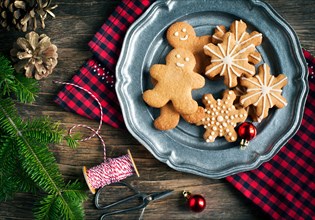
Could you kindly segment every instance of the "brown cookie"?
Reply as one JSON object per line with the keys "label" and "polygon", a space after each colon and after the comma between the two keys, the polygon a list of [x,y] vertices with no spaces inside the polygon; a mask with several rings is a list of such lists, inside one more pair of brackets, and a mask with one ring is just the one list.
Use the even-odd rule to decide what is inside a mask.
{"label": "brown cookie", "polygon": [[242,95],[240,98],[240,103],[245,107],[252,105],[255,107],[256,112],[258,121],[260,122],[268,116],[269,109],[275,106],[278,108],[282,108],[287,105],[287,101],[282,95],[282,89],[287,83],[287,77],[283,74],[276,76],[276,77],[270,74],[270,67],[266,63],[258,67],[258,74],[252,77],[242,77],[240,81],[241,85],[247,88],[246,95]]}
{"label": "brown cookie", "polygon": [[161,107],[160,112],[160,116],[154,120],[154,125],[156,129],[161,130],[169,130],[175,128],[178,124],[180,120],[180,114],[176,111],[171,102],[170,102],[165,105],[166,106]]}
{"label": "brown cookie", "polygon": [[[236,44],[242,45],[246,47],[247,45],[254,44],[255,46],[259,46],[262,42],[262,34],[256,31],[250,33],[246,32],[247,26],[245,22],[241,20],[240,21],[236,20],[231,24],[229,33],[230,32],[234,34]],[[214,34],[212,37],[212,42],[216,44],[218,43],[222,43],[224,34],[227,32],[224,26],[217,26],[215,29]],[[262,60],[260,53],[257,51],[253,51],[253,52],[249,54],[248,59],[250,63],[257,64]]]}
{"label": "brown cookie", "polygon": [[214,34],[212,36],[212,43],[216,44],[221,43],[222,43],[224,34],[227,32],[226,27],[222,25],[218,26],[217,25],[215,29],[214,30]]}
{"label": "brown cookie", "polygon": [[252,121],[257,122],[258,120],[255,108],[251,105],[247,107],[243,107],[240,102],[240,98],[241,96],[246,94],[246,88],[239,85],[233,89],[233,90],[236,96],[236,98],[234,102],[234,107],[235,105],[236,109],[244,108],[247,111],[248,115],[251,119]]}
{"label": "brown cookie", "polygon": [[189,24],[185,22],[176,22],[169,27],[167,31],[166,37],[170,45],[175,48],[184,48],[190,51],[194,54],[196,61],[196,65],[194,69],[194,71],[202,74],[205,72],[205,67],[210,64],[210,62],[207,58],[203,51],[203,46],[211,42],[211,37],[212,36],[208,35],[197,37],[194,28]]}
{"label": "brown cookie", "polygon": [[250,53],[254,52],[255,48],[255,44],[244,44],[240,45],[236,43],[235,38],[233,33],[228,33],[224,34],[223,42],[216,45],[212,43],[204,46],[204,50],[205,54],[211,57],[211,65],[206,67],[206,75],[211,79],[218,75],[223,76],[225,85],[226,85],[230,88],[237,86],[237,79],[243,75],[247,76],[251,76],[255,74],[255,66],[249,63],[248,58]]}
{"label": "brown cookie", "polygon": [[236,96],[232,90],[226,90],[223,94],[223,98],[215,100],[212,94],[205,94],[202,100],[205,107],[203,111],[199,111],[194,114],[190,115],[188,119],[189,120],[197,125],[203,125],[206,130],[203,136],[207,142],[214,142],[217,137],[225,137],[226,141],[233,142],[237,140],[237,134],[235,130],[237,123],[246,121],[247,115],[247,111],[243,108],[237,110],[233,104]]}
{"label": "brown cookie", "polygon": [[196,101],[192,97],[191,93],[193,89],[197,89],[202,88],[205,84],[205,79],[199,74],[193,71],[196,62],[193,54],[189,51],[182,48],[173,49],[166,57],[166,65],[162,64],[156,64],[151,67],[150,72],[151,77],[157,82],[153,89],[145,91],[143,95],[144,100],[150,107],[160,108],[167,104],[170,100],[174,107],[179,113],[184,114],[191,114],[197,111],[198,105]]}

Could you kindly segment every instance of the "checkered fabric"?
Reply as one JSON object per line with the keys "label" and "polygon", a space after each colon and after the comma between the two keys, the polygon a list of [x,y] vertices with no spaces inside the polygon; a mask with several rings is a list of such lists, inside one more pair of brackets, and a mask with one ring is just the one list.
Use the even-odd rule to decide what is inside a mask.
{"label": "checkered fabric", "polygon": [[135,0],[123,0],[117,7],[113,13],[103,25],[93,38],[89,43],[91,49],[95,55],[109,70],[114,71],[118,58],[120,54],[121,46],[126,32],[129,27],[143,12],[150,4],[150,2],[154,2],[151,0],[141,0],[143,1]]}
{"label": "checkered fabric", "polygon": [[[110,72],[99,62],[95,59],[89,59],[73,77],[70,82],[82,87],[93,93],[100,102],[103,109],[103,122],[104,122],[116,128],[124,128],[124,124],[118,100],[114,88],[115,78],[114,74]],[[85,117],[99,121],[100,119],[100,109],[98,103],[87,93],[75,87],[66,84],[60,91],[54,101],[68,111],[74,112]]]}
{"label": "checkered fabric", "polygon": [[[297,133],[280,151],[273,159],[265,163],[255,170],[234,175],[226,178],[232,185],[263,210],[275,219],[315,219],[315,125],[314,121],[315,117],[315,91],[314,72],[315,60],[308,51],[303,51],[309,65],[310,81],[310,90],[307,101],[304,116],[300,130]],[[90,91],[100,100],[104,110],[104,117],[103,121],[117,128],[124,128],[123,120],[115,92],[113,88],[115,81],[113,74],[120,51],[123,39],[127,29],[145,10],[153,0],[122,0],[114,12],[96,34],[89,44],[94,55],[95,56],[86,62],[71,81]],[[88,95],[70,86],[64,86],[57,96],[55,101],[65,109],[79,114],[92,119],[99,120],[99,111],[97,103]]]}
{"label": "checkered fabric", "polygon": [[309,69],[309,82],[310,89],[305,108],[302,124],[299,130],[296,134],[286,145],[281,148],[280,152],[269,161],[263,164],[255,170],[234,175],[226,178],[233,186],[244,194],[248,198],[260,207],[274,219],[295,220],[315,219],[315,110],[315,83],[314,79],[315,67],[315,58],[308,52],[304,50],[304,55],[307,61]]}
{"label": "checkered fabric", "polygon": [[[104,114],[103,121],[104,122],[116,128],[125,128],[123,121],[123,119],[114,88],[115,79],[114,74],[115,67],[119,57],[120,51],[125,34],[128,28],[144,11],[150,4],[149,0],[136,1],[132,0],[123,0],[121,2],[89,43],[90,48],[94,55],[95,56],[86,62],[72,79],[70,82],[78,85],[92,92],[101,102]],[[99,115],[99,108],[97,102],[88,94],[83,91],[68,85],[66,85],[60,91],[54,101],[66,110],[70,111],[91,119],[100,120]]]}

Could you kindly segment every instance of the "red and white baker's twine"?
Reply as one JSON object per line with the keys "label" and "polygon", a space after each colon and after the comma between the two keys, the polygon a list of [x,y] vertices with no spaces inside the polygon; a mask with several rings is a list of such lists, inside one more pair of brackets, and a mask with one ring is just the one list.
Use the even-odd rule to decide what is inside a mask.
{"label": "red and white baker's twine", "polygon": [[69,130],[70,137],[73,130],[78,127],[86,128],[94,133],[90,136],[80,140],[79,141],[83,142],[89,140],[95,136],[99,138],[102,144],[104,151],[104,162],[99,165],[87,170],[86,174],[87,178],[88,184],[95,189],[103,187],[112,183],[120,181],[136,173],[136,172],[132,159],[129,154],[127,154],[117,158],[106,158],[106,146],[104,141],[102,137],[99,133],[102,126],[103,113],[103,109],[99,100],[93,93],[88,90],[73,83],[62,82],[56,81],[52,81],[55,83],[72,86],[82,90],[89,94],[94,100],[98,103],[100,112],[100,121],[97,130],[93,129],[93,128],[83,124],[73,125]]}

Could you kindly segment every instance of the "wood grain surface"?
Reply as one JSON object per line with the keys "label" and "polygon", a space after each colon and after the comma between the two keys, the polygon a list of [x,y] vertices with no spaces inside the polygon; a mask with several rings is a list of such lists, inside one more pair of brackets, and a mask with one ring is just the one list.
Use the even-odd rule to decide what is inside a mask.
{"label": "wood grain surface", "polygon": [[[174,189],[174,194],[164,199],[153,202],[147,207],[144,213],[144,219],[265,219],[269,219],[267,215],[235,189],[224,179],[216,180],[176,171],[170,168],[165,164],[158,161],[126,131],[115,129],[104,124],[102,131],[107,147],[107,156],[116,157],[127,153],[127,149],[131,149],[141,175],[138,179],[135,175],[126,180],[140,190],[146,192],[151,192],[169,189]],[[32,117],[42,115],[46,115],[59,122],[66,129],[77,123],[85,124],[96,128],[98,123],[65,111],[53,102],[54,96],[58,93],[60,86],[53,84],[52,80],[68,81],[84,62],[87,58],[92,57],[87,44],[94,34],[100,27],[119,2],[118,0],[93,0],[89,1],[79,0],[54,0],[59,6],[55,11],[56,19],[47,19],[45,30],[41,30],[37,32],[47,34],[58,47],[59,55],[59,62],[53,74],[48,78],[40,82],[41,88],[39,96],[35,103],[28,105],[18,105],[19,111],[24,117]],[[297,33],[303,47],[315,55],[315,16],[314,0],[267,0],[281,16],[285,18]],[[78,149],[73,150],[64,145],[52,146],[51,150],[56,158],[64,178],[69,179],[79,179],[84,181],[81,169],[83,165],[91,167],[101,163],[103,151],[97,138],[81,144]],[[17,194],[14,200],[0,203],[0,219],[33,219],[32,208],[39,195],[23,194]],[[195,214],[185,209],[184,200],[181,194],[184,189],[196,194],[202,194],[207,200],[207,209],[201,213]],[[9,32],[0,31],[0,53],[8,54],[15,40],[24,33],[13,31]],[[93,196],[89,192],[89,199],[84,203],[86,219],[98,219],[101,212],[93,207]],[[138,219],[141,211],[135,211],[127,214],[119,215],[107,219]],[[88,135],[86,131],[81,132]]]}

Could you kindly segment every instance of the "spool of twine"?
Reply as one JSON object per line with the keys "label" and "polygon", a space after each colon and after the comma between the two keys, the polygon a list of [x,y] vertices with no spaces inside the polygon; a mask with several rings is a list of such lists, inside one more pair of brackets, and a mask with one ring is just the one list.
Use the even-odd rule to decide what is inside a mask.
{"label": "spool of twine", "polygon": [[92,135],[88,137],[78,140],[82,142],[89,140],[95,136],[97,136],[100,140],[104,150],[104,162],[87,170],[86,166],[83,166],[83,174],[90,191],[94,194],[96,193],[96,189],[102,188],[106,185],[120,181],[126,178],[135,174],[139,177],[140,176],[135,163],[131,154],[130,150],[128,148],[128,154],[115,158],[106,158],[106,146],[104,141],[102,137],[99,133],[102,126],[103,112],[102,105],[98,99],[93,93],[88,90],[73,83],[69,83],[56,81],[52,81],[55,83],[72,86],[77,88],[86,92],[98,103],[100,112],[100,121],[97,130],[94,129],[86,125],[81,124],[75,125],[69,129],[69,135],[71,136],[73,130],[78,127],[81,127],[92,131]]}

